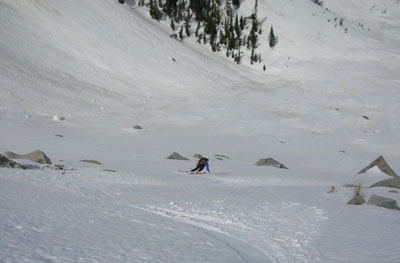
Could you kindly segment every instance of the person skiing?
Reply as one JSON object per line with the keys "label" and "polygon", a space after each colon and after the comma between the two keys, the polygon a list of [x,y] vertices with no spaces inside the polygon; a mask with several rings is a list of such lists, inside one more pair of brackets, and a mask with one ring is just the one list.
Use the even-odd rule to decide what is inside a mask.
{"label": "person skiing", "polygon": [[205,157],[201,157],[197,163],[196,167],[194,169],[190,170],[190,173],[194,173],[199,174],[204,168],[205,166],[207,170],[209,172],[210,172],[209,168],[209,164],[208,163],[209,159]]}

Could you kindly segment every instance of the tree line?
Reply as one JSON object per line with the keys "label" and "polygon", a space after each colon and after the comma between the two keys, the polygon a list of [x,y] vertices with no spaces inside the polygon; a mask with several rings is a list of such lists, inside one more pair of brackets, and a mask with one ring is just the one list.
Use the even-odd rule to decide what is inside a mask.
{"label": "tree line", "polygon": [[[138,0],[138,6],[148,8],[150,16],[157,21],[164,20],[169,20],[170,27],[174,33],[170,36],[183,40],[187,37],[195,37],[198,43],[209,44],[213,52],[225,51],[227,57],[233,58],[236,63],[240,64],[243,57],[243,53],[242,49],[245,48],[250,51],[250,63],[262,62],[261,53],[257,53],[258,42],[263,30],[261,24],[258,19],[258,0],[255,0],[255,4],[252,13],[248,16],[239,16],[238,11],[240,7],[240,0],[223,0],[223,4],[221,0]],[[271,48],[276,45],[276,38],[271,26],[269,37],[269,43]],[[125,1],[119,0],[120,3]]]}

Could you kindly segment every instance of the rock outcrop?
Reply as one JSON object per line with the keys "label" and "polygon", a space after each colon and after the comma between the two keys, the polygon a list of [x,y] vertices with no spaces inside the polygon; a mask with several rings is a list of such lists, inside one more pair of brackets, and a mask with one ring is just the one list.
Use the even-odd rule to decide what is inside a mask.
{"label": "rock outcrop", "polygon": [[24,155],[20,155],[12,152],[5,152],[3,155],[8,158],[11,159],[24,159],[31,160],[31,161],[43,164],[51,164],[51,161],[49,157],[43,152],[39,150],[37,150],[35,151]]}
{"label": "rock outcrop", "polygon": [[265,159],[260,159],[253,165],[256,166],[270,166],[283,169],[288,169],[285,165],[277,161],[272,158],[269,158]]}
{"label": "rock outcrop", "polygon": [[189,160],[188,158],[184,157],[178,153],[176,152],[174,152],[168,156],[167,159],[176,160]]}
{"label": "rock outcrop", "polygon": [[348,200],[347,204],[352,205],[361,205],[365,203],[366,202],[362,196],[357,196],[353,197],[349,202]]}
{"label": "rock outcrop", "polygon": [[376,195],[372,195],[369,199],[367,203],[369,205],[373,205],[390,209],[400,210],[400,209],[397,204],[396,200],[389,198],[383,197]]}
{"label": "rock outcrop", "polygon": [[400,177],[394,177],[396,178],[392,178],[380,181],[370,186],[371,187],[387,187],[400,189]]}
{"label": "rock outcrop", "polygon": [[376,166],[383,172],[391,176],[396,177],[397,177],[397,175],[389,165],[383,157],[384,156],[379,156],[377,159],[372,162],[358,173],[364,173],[371,168],[375,166]]}

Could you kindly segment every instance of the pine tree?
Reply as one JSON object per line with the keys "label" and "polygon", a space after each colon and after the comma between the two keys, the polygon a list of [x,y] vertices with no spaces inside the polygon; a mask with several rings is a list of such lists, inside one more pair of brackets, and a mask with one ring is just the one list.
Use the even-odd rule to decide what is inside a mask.
{"label": "pine tree", "polygon": [[245,17],[244,19],[242,15],[240,18],[240,29],[243,30],[245,29],[245,26],[247,22]]}
{"label": "pine tree", "polygon": [[190,23],[185,22],[184,27],[185,25],[185,32],[188,37],[190,37]]}
{"label": "pine tree", "polygon": [[150,4],[149,2],[150,8],[150,16],[154,19],[158,21],[161,19],[162,15],[159,9],[158,5],[157,0],[150,0]]}
{"label": "pine tree", "polygon": [[198,37],[199,35],[200,26],[200,22],[198,22],[197,27],[195,32],[195,36]]}
{"label": "pine tree", "polygon": [[170,26],[173,31],[175,31],[175,24],[173,19],[171,19]]}
{"label": "pine tree", "polygon": [[235,24],[234,26],[237,38],[238,37],[242,36],[241,35],[241,31],[238,18],[238,14],[236,14],[235,20]]}
{"label": "pine tree", "polygon": [[225,0],[225,9],[227,17],[232,18],[233,14],[232,13],[232,7],[231,0]]}
{"label": "pine tree", "polygon": [[253,13],[251,16],[251,17],[253,20],[257,20],[258,6],[258,0],[255,0],[255,4],[254,8]]}
{"label": "pine tree", "polygon": [[183,39],[183,28],[185,27],[181,26],[179,33],[179,37],[182,41]]}
{"label": "pine tree", "polygon": [[238,52],[236,56],[235,61],[238,65],[239,64],[241,63],[241,54],[240,45],[238,51]]}
{"label": "pine tree", "polygon": [[269,44],[271,48],[274,48],[276,45],[276,39],[273,29],[272,25],[270,30],[269,37]]}
{"label": "pine tree", "polygon": [[166,2],[164,6],[164,11],[166,14],[166,15],[172,19],[174,13],[174,9],[175,11],[177,7],[177,0],[166,0]]}
{"label": "pine tree", "polygon": [[190,36],[191,33],[190,32],[191,23],[190,23],[192,16],[191,12],[190,14],[190,9],[187,15],[186,15],[184,20],[185,22],[185,32],[187,36]]}

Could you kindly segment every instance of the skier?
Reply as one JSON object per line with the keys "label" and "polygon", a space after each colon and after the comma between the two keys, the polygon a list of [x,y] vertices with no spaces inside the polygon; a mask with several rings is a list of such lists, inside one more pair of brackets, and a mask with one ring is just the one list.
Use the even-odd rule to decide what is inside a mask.
{"label": "skier", "polygon": [[196,167],[190,171],[190,173],[194,173],[199,174],[204,168],[205,166],[208,172],[210,172],[209,167],[208,160],[209,162],[208,158],[204,157],[202,157],[202,159],[201,157],[197,163]]}

